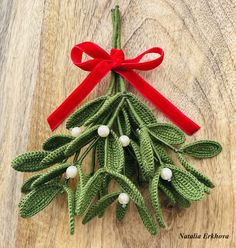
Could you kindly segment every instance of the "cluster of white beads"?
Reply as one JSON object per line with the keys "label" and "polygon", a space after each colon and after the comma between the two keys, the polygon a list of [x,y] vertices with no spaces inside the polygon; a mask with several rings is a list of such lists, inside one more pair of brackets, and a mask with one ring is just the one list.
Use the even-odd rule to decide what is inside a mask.
{"label": "cluster of white beads", "polygon": [[164,180],[171,181],[172,175],[172,171],[168,168],[163,168],[161,171],[161,178]]}
{"label": "cluster of white beads", "polygon": [[120,193],[118,197],[118,202],[123,206],[121,207],[126,207],[126,206],[129,202],[129,197],[127,193]]}

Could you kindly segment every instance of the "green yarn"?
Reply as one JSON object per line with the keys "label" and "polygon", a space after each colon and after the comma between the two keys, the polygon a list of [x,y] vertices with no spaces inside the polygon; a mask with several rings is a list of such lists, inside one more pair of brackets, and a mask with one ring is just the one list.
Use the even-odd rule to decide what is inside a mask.
{"label": "green yarn", "polygon": [[75,195],[75,203],[78,203],[80,199],[82,192],[83,189],[86,184],[90,178],[92,176],[88,175],[87,176],[82,173],[82,163],[78,163],[76,166],[78,171],[79,178],[79,182],[77,182],[77,185]]}
{"label": "green yarn", "polygon": [[124,218],[128,208],[128,206],[124,206],[124,207],[118,202],[117,201],[116,208],[116,217],[118,221],[122,221]]}
{"label": "green yarn", "polygon": [[178,207],[183,208],[188,208],[190,207],[192,202],[191,201],[186,199],[180,194],[176,191],[173,191],[173,193],[175,196],[176,202]]}
{"label": "green yarn", "polygon": [[188,172],[176,167],[172,165],[165,165],[172,170],[173,176],[170,183],[172,184],[176,191],[186,199],[190,201],[197,201],[202,199],[204,195],[204,191],[201,183],[193,176]]}
{"label": "green yarn", "polygon": [[119,184],[124,191],[125,192],[129,195],[130,199],[137,205],[143,207],[144,205],[144,201],[143,197],[137,188],[132,182],[132,181],[125,176],[114,171],[112,171],[108,169],[106,169],[106,171],[112,178],[113,179]]}
{"label": "green yarn", "polygon": [[107,96],[102,96],[98,98],[88,102],[82,106],[71,115],[69,117],[67,120],[66,124],[66,128],[69,129],[75,127],[79,127],[81,126],[98,111],[104,103],[107,98]]}
{"label": "green yarn", "polygon": [[101,116],[105,117],[111,113],[111,109],[114,110],[119,103],[122,96],[122,94],[121,93],[117,93],[116,95],[108,97],[107,98],[103,105],[98,109],[98,111],[93,114],[84,124],[86,126],[87,126],[93,123],[100,123],[96,120],[100,119]]}
{"label": "green yarn", "polygon": [[183,146],[179,151],[190,156],[200,159],[210,158],[215,156],[219,154],[222,150],[222,149],[221,145],[217,142],[208,140],[201,140]]}
{"label": "green yarn", "polygon": [[99,139],[96,145],[96,153],[99,166],[102,167],[104,166],[104,159],[105,143],[105,139],[101,139],[103,138]]}
{"label": "green yarn", "polygon": [[33,190],[24,197],[19,204],[20,212],[21,217],[25,218],[30,217],[36,214],[42,210],[49,205],[52,200],[62,191],[62,189],[61,185],[57,184],[50,184],[48,185],[43,185]]}
{"label": "green yarn", "polygon": [[31,188],[36,188],[36,187],[45,183],[63,174],[66,170],[69,165],[67,164],[61,164],[51,169],[47,172],[42,174],[32,183]]}
{"label": "green yarn", "polygon": [[69,156],[66,156],[64,152],[68,146],[68,144],[67,144],[65,145],[64,145],[49,153],[40,163],[41,165],[45,167],[45,168],[55,164],[61,162],[67,158]]}
{"label": "green yarn", "polygon": [[32,190],[31,186],[34,181],[40,177],[40,175],[33,175],[33,176],[26,180],[21,187],[21,192],[23,193],[27,193],[31,191]]}
{"label": "green yarn", "polygon": [[78,198],[77,197],[76,206],[76,214],[80,216],[83,214],[88,207],[95,196],[98,192],[102,184],[103,175],[105,172],[106,171],[102,168],[98,170],[97,171],[88,181],[84,187],[80,187],[81,191]]}
{"label": "green yarn", "polygon": [[211,180],[200,172],[191,166],[189,162],[180,154],[178,154],[178,158],[180,162],[187,171],[188,171],[194,176],[202,183],[206,186],[210,188],[214,188],[214,185],[212,181],[211,183]]}
{"label": "green yarn", "polygon": [[158,191],[158,187],[160,175],[162,167],[159,167],[156,172],[155,175],[151,181],[149,185],[149,190],[152,206],[155,212],[156,218],[156,219],[158,223],[161,228],[165,228],[165,225],[162,213],[160,206]]}
{"label": "green yarn", "polygon": [[129,136],[131,132],[131,126],[129,118],[127,111],[126,111],[124,107],[120,112],[117,118],[118,125],[120,125],[120,128],[119,129],[120,135],[125,135]]}
{"label": "green yarn", "polygon": [[120,193],[121,192],[114,192],[106,195],[101,198],[93,205],[89,208],[84,218],[83,219],[82,223],[85,224],[91,220],[93,218],[99,214],[99,212],[104,212],[106,208],[114,202],[117,198]]}
{"label": "green yarn", "polygon": [[112,131],[111,131],[110,135],[106,138],[105,143],[104,150],[104,157],[105,165],[104,163],[105,168],[107,168],[113,170],[117,172],[121,172],[124,166],[125,159],[124,156],[124,151],[119,139],[116,134]]}
{"label": "green yarn", "polygon": [[129,178],[131,178],[135,176],[137,172],[138,168],[137,162],[134,156],[134,155],[131,154],[132,152],[128,150],[129,151],[125,151],[125,165],[123,169],[123,174]]}
{"label": "green yarn", "polygon": [[131,93],[127,93],[128,99],[130,103],[133,107],[138,116],[142,121],[142,123],[148,124],[155,123],[156,123],[156,119],[152,111],[143,103],[134,95]]}
{"label": "green yarn", "polygon": [[140,131],[139,135],[140,141],[140,151],[142,163],[142,169],[145,177],[150,178],[152,178],[154,175],[155,170],[154,163],[154,157],[152,145],[151,140],[149,136],[148,132],[146,128],[141,128]]}
{"label": "green yarn", "polygon": [[44,164],[41,163],[41,161],[50,153],[46,151],[32,151],[34,152],[30,152],[24,153],[18,156],[13,160],[11,164],[14,169],[18,171],[27,172],[29,172],[38,171],[46,168],[50,165]]}
{"label": "green yarn", "polygon": [[67,144],[74,139],[74,137],[70,135],[53,135],[44,142],[42,148],[44,149],[42,150],[48,151],[52,151],[58,148]]}
{"label": "green yarn", "polygon": [[160,158],[164,164],[174,164],[173,160],[170,157],[167,153],[165,148],[162,144],[158,143],[155,143],[153,146],[154,153],[156,153]]}
{"label": "green yarn", "polygon": [[164,123],[154,123],[156,124],[152,124],[148,125],[149,130],[155,134],[155,139],[156,137],[159,141],[163,141],[169,144],[173,145],[177,145],[181,144],[185,142],[185,136],[183,132],[181,130],[174,126],[170,124]]}
{"label": "green yarn", "polygon": [[83,147],[89,143],[97,137],[97,130],[99,126],[98,125],[87,129],[79,136],[72,141],[67,147],[64,152],[64,153],[66,156],[70,156],[77,152],[78,151]]}
{"label": "green yarn", "polygon": [[67,185],[63,185],[63,188],[67,195],[68,209],[68,214],[69,218],[68,225],[69,223],[70,234],[74,234],[75,224],[75,194],[73,190]]}
{"label": "green yarn", "polygon": [[[98,197],[99,199],[103,197],[108,194],[108,187],[111,180],[112,179],[108,176],[110,175],[105,174],[104,176],[103,174],[101,186],[98,193]],[[103,217],[104,213],[105,213],[105,209],[101,209],[103,210],[99,211],[98,216],[99,218]]]}
{"label": "green yarn", "polygon": [[141,168],[142,168],[142,159],[140,151],[140,147],[135,141],[131,140],[130,143],[130,144],[135,155],[137,161]]}
{"label": "green yarn", "polygon": [[173,189],[169,186],[164,183],[163,180],[159,180],[158,184],[158,188],[162,191],[170,203],[170,204],[174,206],[176,204],[176,200],[175,196],[173,192]]}
{"label": "green yarn", "polygon": [[170,202],[170,204],[174,206],[175,205],[181,208],[189,208],[191,205],[191,201],[190,201],[186,199],[180,194],[178,193],[170,182],[160,179],[159,182],[158,186],[165,195]]}
{"label": "green yarn", "polygon": [[150,233],[150,234],[155,235],[157,234],[157,229],[155,224],[153,220],[153,218],[146,207],[141,207],[138,205],[136,205],[136,207],[138,211],[140,217],[143,223],[146,228]]}

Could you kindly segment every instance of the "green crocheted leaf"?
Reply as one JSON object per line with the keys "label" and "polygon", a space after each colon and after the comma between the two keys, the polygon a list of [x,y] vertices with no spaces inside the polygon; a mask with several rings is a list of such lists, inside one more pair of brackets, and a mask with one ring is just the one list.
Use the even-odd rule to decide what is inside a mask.
{"label": "green crocheted leaf", "polygon": [[177,192],[181,195],[186,199],[190,201],[197,201],[203,198],[204,194],[204,190],[201,183],[190,173],[181,169],[178,168],[172,165],[165,165],[168,167],[172,170],[173,175],[171,181],[171,183]]}
{"label": "green crocheted leaf", "polygon": [[137,188],[132,182],[132,181],[125,176],[114,171],[107,169],[106,170],[106,171],[121,187],[129,196],[131,200],[135,202],[135,204],[139,205],[140,206],[144,206],[144,201],[143,197]]}
{"label": "green crocheted leaf", "polygon": [[104,166],[104,159],[105,143],[105,139],[101,138],[101,140],[100,138],[96,144],[96,150],[98,162],[101,168],[102,167]]}
{"label": "green crocheted leaf", "polygon": [[41,165],[46,167],[46,166],[48,167],[54,164],[61,162],[67,158],[69,156],[66,156],[64,152],[68,146],[67,144],[65,145],[64,145],[49,153],[40,163]]}
{"label": "green crocheted leaf", "polygon": [[120,111],[120,112],[118,117],[120,125],[120,128],[122,131],[121,135],[125,135],[129,136],[131,132],[131,126],[127,112],[124,108]]}
{"label": "green crocheted leaf", "polygon": [[73,140],[74,138],[73,136],[67,135],[54,135],[52,136],[46,140],[43,144],[43,149],[47,151],[52,151],[62,146],[67,144]]}
{"label": "green crocheted leaf", "polygon": [[46,151],[35,151],[33,152],[29,152],[19,155],[12,161],[11,165],[15,170],[25,172],[29,172],[38,171],[48,167],[48,165],[46,165],[39,163],[50,153]]}
{"label": "green crocheted leaf", "polygon": [[193,157],[201,159],[214,157],[215,156],[219,154],[222,150],[222,149],[221,145],[217,142],[208,140],[200,140],[202,141],[197,141],[183,146],[180,150],[183,153]]}
{"label": "green crocheted leaf", "polygon": [[152,206],[155,212],[156,219],[158,223],[161,228],[165,228],[165,225],[161,209],[159,200],[158,189],[159,180],[162,167],[159,167],[156,172],[155,175],[151,181],[149,185],[149,190]]}
{"label": "green crocheted leaf", "polygon": [[125,161],[124,172],[123,174],[127,176],[129,178],[130,178],[136,174],[138,168],[137,167],[137,162],[135,158],[136,157],[133,157],[130,153],[132,152],[125,152]]}
{"label": "green crocheted leaf", "polygon": [[100,125],[97,125],[90,128],[89,128],[83,132],[80,136],[75,139],[68,145],[66,151],[65,149],[65,154],[66,156],[70,156],[78,151],[83,147],[88,144],[98,136],[97,134],[97,130],[99,126]]}
{"label": "green crocheted leaf", "polygon": [[[110,176],[106,174],[105,174],[102,179],[102,181],[101,188],[100,188],[98,193],[99,199],[103,197],[108,194],[108,187],[111,180]],[[98,214],[99,219],[100,218],[103,217],[104,213],[105,213],[105,209],[101,210]]]}
{"label": "green crocheted leaf", "polygon": [[105,143],[104,159],[105,163],[105,167],[109,169],[113,170],[117,172],[121,172],[124,166],[124,161],[125,163],[124,156],[124,151],[119,139],[115,133],[111,130],[111,131],[110,135],[106,138]]}
{"label": "green crocheted leaf", "polygon": [[104,212],[106,208],[114,202],[117,198],[120,193],[121,192],[114,192],[109,194],[108,194],[99,199],[96,203],[89,208],[84,218],[83,219],[82,223],[85,224],[91,220],[93,218],[99,214],[99,212]]}
{"label": "green crocheted leaf", "polygon": [[178,158],[180,162],[187,171],[188,171],[194,176],[202,183],[206,186],[210,188],[214,188],[214,185],[208,177],[204,175],[199,171],[192,167],[192,165],[180,154],[178,154]]}
{"label": "green crocheted leaf", "polygon": [[47,172],[40,175],[40,177],[38,178],[32,183],[31,188],[33,188],[38,187],[38,186],[43,184],[63,174],[66,170],[68,166],[68,164],[61,164],[51,169]]}
{"label": "green crocheted leaf", "polygon": [[98,120],[102,118],[100,117],[103,116],[104,118],[111,113],[111,110],[114,110],[119,103],[122,95],[121,93],[117,93],[116,95],[108,97],[107,98],[102,106],[83,124],[86,126],[87,126],[93,123],[99,123]]}
{"label": "green crocheted leaf", "polygon": [[139,165],[142,166],[142,159],[140,151],[140,147],[135,141],[131,140],[130,143],[131,146],[135,156]]}
{"label": "green crocheted leaf", "polygon": [[174,206],[176,203],[175,195],[174,195],[172,191],[174,190],[170,188],[172,187],[168,187],[168,185],[164,184],[160,179],[159,181],[158,188],[162,191],[170,203],[170,204]]}
{"label": "green crocheted leaf", "polygon": [[27,193],[31,191],[32,190],[31,187],[32,183],[41,176],[39,175],[33,175],[33,176],[26,180],[23,184],[21,188],[21,192],[23,193]]}
{"label": "green crocheted leaf", "polygon": [[168,182],[161,179],[160,178],[158,186],[160,189],[166,196],[172,205],[176,205],[180,207],[181,208],[187,208],[191,206],[191,201],[187,200],[176,191],[172,185]]}
{"label": "green crocheted leaf", "polygon": [[118,221],[122,221],[127,211],[128,207],[127,205],[123,206],[118,202],[117,201],[116,208],[116,217]]}
{"label": "green crocheted leaf", "polygon": [[170,158],[165,149],[166,148],[162,147],[164,146],[158,143],[157,142],[154,146],[154,151],[156,154],[157,152],[159,156],[164,164],[173,164],[173,160]]}
{"label": "green crocheted leaf", "polygon": [[105,172],[106,171],[102,168],[96,171],[96,172],[88,181],[84,187],[82,187],[82,189],[76,202],[76,214],[80,216],[84,213],[84,212],[89,206],[92,200],[95,196],[101,187],[102,183],[103,176]]}
{"label": "green crocheted leaf", "polygon": [[75,202],[78,202],[79,201],[79,197],[81,196],[82,191],[84,187],[88,181],[90,179],[91,175],[84,175],[82,172],[82,165],[83,164],[79,163],[76,165],[78,172],[79,178],[79,182],[77,184],[75,195]]}
{"label": "green crocheted leaf", "polygon": [[141,128],[140,131],[139,135],[140,143],[140,150],[142,162],[142,166],[141,167],[143,171],[145,177],[150,178],[152,178],[154,175],[155,170],[154,161],[154,157],[152,145],[150,137],[146,128]]}
{"label": "green crocheted leaf", "polygon": [[133,153],[134,151],[134,155],[138,163],[139,169],[140,167],[140,171],[138,170],[140,174],[139,175],[139,180],[144,182],[148,181],[144,174],[145,170],[143,166],[141,157],[140,148],[139,146],[135,141],[131,140],[130,145],[132,148]]}
{"label": "green crocheted leaf", "polygon": [[189,208],[191,205],[191,201],[190,201],[186,199],[180,194],[176,191],[173,191],[173,193],[175,196],[176,202],[178,207],[183,208]]}
{"label": "green crocheted leaf", "polygon": [[64,190],[67,194],[68,210],[69,220],[69,224],[70,234],[74,234],[75,222],[75,194],[73,190],[67,185],[64,185],[63,188]]}
{"label": "green crocheted leaf", "polygon": [[92,116],[100,109],[107,98],[107,96],[102,96],[98,98],[97,98],[94,100],[88,102],[82,106],[71,115],[69,117],[67,120],[66,124],[66,128],[69,129],[75,127],[79,127],[81,126]]}
{"label": "green crocheted leaf", "polygon": [[141,120],[146,124],[156,123],[156,119],[152,111],[141,101],[134,95],[131,93],[127,93],[127,94],[129,101],[135,110],[135,111],[138,115]]}
{"label": "green crocheted leaf", "polygon": [[185,136],[183,132],[181,130],[174,126],[170,124],[164,123],[155,123],[157,124],[152,124],[148,125],[150,131],[153,135],[153,137],[160,141],[162,141],[169,144],[176,145],[181,144],[185,142]]}
{"label": "green crocheted leaf", "polygon": [[21,217],[25,218],[30,217],[36,214],[42,210],[47,206],[48,206],[53,199],[60,193],[62,189],[61,185],[57,184],[46,184],[48,185],[43,185],[33,190],[24,197],[19,204],[20,212]]}
{"label": "green crocheted leaf", "polygon": [[146,228],[152,235],[156,235],[157,233],[157,229],[155,224],[151,215],[146,207],[141,207],[137,205],[136,205],[139,215],[143,223]]}

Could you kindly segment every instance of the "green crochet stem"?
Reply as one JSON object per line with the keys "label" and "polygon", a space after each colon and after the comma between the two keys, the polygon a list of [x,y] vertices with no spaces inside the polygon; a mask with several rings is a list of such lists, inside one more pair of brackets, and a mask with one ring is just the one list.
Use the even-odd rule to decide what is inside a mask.
{"label": "green crochet stem", "polygon": [[[120,15],[119,6],[116,6],[114,10],[113,8],[111,12],[112,18],[113,29],[112,42],[112,47],[114,48],[121,49],[121,20]],[[117,92],[125,92],[126,89],[124,79],[118,74],[112,71],[111,74],[111,82],[110,86],[108,90],[108,94],[111,94],[114,90],[115,94]]]}
{"label": "green crochet stem", "polygon": [[[214,186],[210,179],[197,170],[189,161],[189,157],[200,159],[212,158],[220,153],[222,148],[218,142],[207,140],[195,141],[185,145],[185,134],[172,124],[158,122],[152,112],[142,101],[132,94],[125,91],[124,79],[112,71],[110,86],[106,95],[90,101],[80,107],[67,119],[66,126],[68,130],[75,127],[80,127],[83,131],[77,138],[70,135],[59,134],[53,135],[43,143],[42,150],[25,153],[17,156],[12,162],[12,166],[15,170],[23,172],[40,172],[33,175],[23,183],[21,190],[25,195],[19,204],[20,215],[25,218],[33,216],[48,206],[58,195],[63,193],[67,195],[68,209],[68,219],[70,234],[74,234],[75,224],[75,215],[84,217],[82,223],[85,224],[97,216],[101,219],[109,205],[116,204],[116,219],[121,222],[129,209],[129,204],[134,204],[142,222],[147,230],[153,235],[157,234],[158,226],[162,229],[166,226],[160,203],[159,194],[160,190],[171,205],[183,208],[189,208],[193,202],[198,201],[207,195]],[[121,41],[120,13],[117,5],[112,11],[113,34],[112,39],[112,46],[118,50],[121,46]],[[144,197],[139,189],[147,185],[152,211],[146,207]],[[116,200],[121,192],[127,193],[131,202],[125,207]],[[75,179],[66,177],[65,172],[69,166],[76,166],[78,175]],[[102,125],[106,125],[111,133],[106,137],[99,137],[98,128]],[[163,180],[162,169],[169,168],[172,173],[171,181]],[[89,171],[85,174],[83,166],[86,166],[85,159],[92,152],[92,159]],[[124,148],[119,138],[123,135],[129,136],[130,144]],[[109,185],[113,181],[120,187],[117,191],[111,192]],[[72,186],[76,183],[76,189]],[[172,159],[173,155],[177,159]]]}

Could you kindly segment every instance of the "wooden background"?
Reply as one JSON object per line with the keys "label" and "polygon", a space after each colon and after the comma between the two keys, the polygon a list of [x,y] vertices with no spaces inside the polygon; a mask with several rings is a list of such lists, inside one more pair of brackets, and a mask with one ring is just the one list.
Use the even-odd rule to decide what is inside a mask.
{"label": "wooden background", "polygon": [[[212,247],[236,247],[235,237],[236,209],[235,193],[236,189],[235,149],[236,143],[236,84],[235,60],[236,56],[236,9],[234,0],[203,0],[199,1],[175,0],[98,0],[94,1],[84,0],[23,0],[0,0],[0,154],[0,248],[67,247],[139,248]],[[26,220],[19,217],[17,205],[20,199],[20,186],[25,176],[12,170],[10,163],[12,158],[28,149],[39,149],[42,141],[51,134],[46,122],[46,117],[76,86],[85,77],[86,73],[73,66],[69,57],[71,47],[75,44],[86,40],[96,42],[106,49],[110,50],[111,30],[110,9],[117,4],[121,5],[122,19],[122,43],[127,57],[131,57],[153,46],[161,46],[165,51],[165,60],[158,69],[140,74],[202,126],[201,130],[189,139],[216,139],[223,145],[224,152],[216,158],[202,162],[196,162],[198,168],[211,177],[216,185],[211,195],[187,210],[177,210],[164,207],[164,213],[168,228],[154,237],[149,235],[140,222],[133,208],[122,223],[117,223],[114,216],[114,209],[110,209],[103,220],[96,219],[84,227],[77,219],[75,236],[68,235],[66,202],[63,196],[54,201],[47,209],[35,217]],[[202,234],[206,232],[231,235],[228,240],[183,240],[179,238],[180,231],[190,235],[196,232]],[[88,98],[90,99],[102,94],[109,80],[108,76]],[[165,118],[150,105],[160,119]],[[66,131],[63,124],[56,132]]]}

